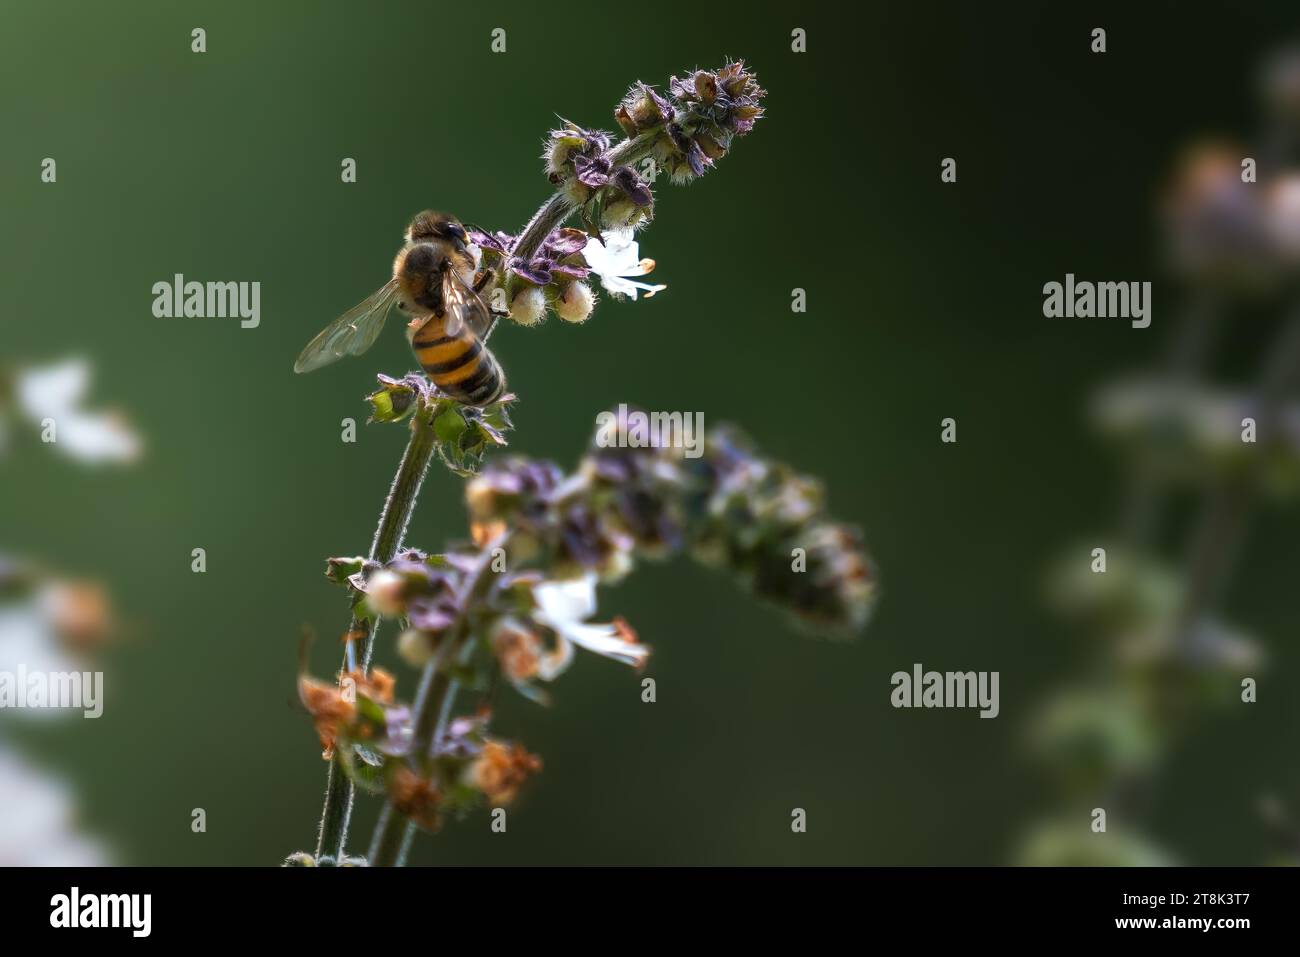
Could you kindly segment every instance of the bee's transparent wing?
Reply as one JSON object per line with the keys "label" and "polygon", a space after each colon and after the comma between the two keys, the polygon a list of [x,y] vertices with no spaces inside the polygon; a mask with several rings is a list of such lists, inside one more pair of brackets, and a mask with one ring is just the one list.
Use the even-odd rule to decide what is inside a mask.
{"label": "bee's transparent wing", "polygon": [[396,281],[392,280],[330,324],[305,347],[295,363],[294,372],[301,373],[312,371],[348,355],[361,355],[373,345],[382,329],[387,314],[398,299],[399,289]]}
{"label": "bee's transparent wing", "polygon": [[446,313],[446,335],[455,335],[466,324],[478,339],[485,340],[490,332],[494,321],[491,311],[466,279],[453,267],[447,268],[443,283],[443,302]]}

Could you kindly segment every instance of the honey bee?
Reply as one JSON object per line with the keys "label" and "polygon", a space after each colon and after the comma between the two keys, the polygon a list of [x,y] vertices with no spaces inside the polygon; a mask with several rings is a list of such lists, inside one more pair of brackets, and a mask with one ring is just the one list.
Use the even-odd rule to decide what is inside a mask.
{"label": "honey bee", "polygon": [[491,275],[485,273],[477,288],[474,284],[476,265],[463,224],[450,215],[427,211],[416,216],[406,230],[406,243],[394,259],[392,279],[320,332],[304,349],[293,366],[296,373],[310,372],[347,355],[361,355],[374,344],[393,305],[412,317],[407,325],[407,338],[422,368],[442,393],[464,404],[481,408],[497,400],[505,391],[506,381],[501,365],[484,344],[496,319],[479,294]]}

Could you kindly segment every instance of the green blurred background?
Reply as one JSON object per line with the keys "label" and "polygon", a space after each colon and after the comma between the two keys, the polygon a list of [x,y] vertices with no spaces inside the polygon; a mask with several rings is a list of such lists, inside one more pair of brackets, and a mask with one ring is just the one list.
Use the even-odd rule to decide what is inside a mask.
{"label": "green blurred background", "polygon": [[[1042,576],[1062,547],[1108,526],[1117,511],[1119,461],[1088,430],[1082,403],[1094,384],[1157,355],[1178,298],[1161,269],[1152,203],[1178,145],[1197,133],[1253,130],[1255,67],[1292,25],[1283,7],[1159,3],[1068,12],[899,3],[852,12],[841,4],[645,6],[381,3],[4,3],[0,33],[1,357],[39,362],[82,353],[95,361],[95,399],[125,409],[149,444],[139,467],[89,475],[36,448],[0,468],[0,540],[6,548],[106,582],[129,634],[108,653],[105,717],[19,731],[25,746],[75,781],[86,821],[129,864],[269,864],[314,843],[326,764],[293,689],[302,625],[331,638],[346,625],[344,597],[321,576],[326,556],[364,552],[406,435],[400,427],[364,426],[355,445],[340,442],[340,419],[358,418],[375,373],[401,374],[415,365],[396,328],[371,353],[304,378],[290,372],[296,352],[321,326],[383,281],[409,216],[432,205],[487,227],[515,231],[549,192],[537,155],[556,114],[605,129],[626,86],[744,56],[769,91],[768,116],[710,175],[686,189],[659,184],[656,222],[640,237],[669,290],[648,303],[603,303],[585,327],[502,328],[492,342],[518,395],[514,449],[572,464],[602,409],[623,401],[740,422],[768,452],[826,480],[834,514],[862,526],[883,578],[878,616],[856,644],[802,638],[738,590],[685,561],[646,567],[602,597],[602,613],[625,615],[652,646],[659,703],[642,705],[635,674],[581,654],[547,710],[504,693],[494,723],[546,760],[500,837],[482,813],[418,843],[421,863],[958,864],[1005,862],[1046,792],[1022,745],[1034,707],[1070,675],[1082,651],[1042,604]],[[1270,851],[1253,806],[1262,790],[1298,796],[1295,585],[1295,511],[1256,525],[1226,610],[1266,640],[1274,661],[1257,706],[1219,713],[1174,753],[1146,824],[1194,863],[1252,863]],[[1155,322],[1145,333],[1116,322],[1050,323],[1041,317],[1041,285],[1070,271],[1082,277],[1155,280]],[[891,709],[889,675],[912,666],[1001,671],[1001,716]],[[188,279],[262,282],[262,321],[153,318],[151,286],[179,272]],[[465,533],[458,478],[434,469],[406,541],[433,549]],[[337,648],[322,639],[312,655],[318,675],[336,668]],[[354,822],[362,846],[377,808],[364,801]],[[1109,53],[1090,55],[1088,32],[1108,27]],[[938,442],[942,417],[958,418],[958,445]],[[943,156],[958,158],[958,184],[938,182]],[[1259,332],[1239,326],[1232,343],[1248,356]],[[791,834],[790,808],[808,809],[808,834]],[[789,312],[794,286],[809,290],[806,316]],[[341,158],[358,160],[359,182],[340,183]],[[190,53],[190,29],[206,28],[208,53]],[[57,185],[38,181],[45,156],[58,160]],[[508,53],[489,52],[492,28],[507,29]],[[791,53],[791,28],[808,30],[808,53]],[[193,807],[207,809],[208,833],[190,833]],[[192,548],[207,549],[208,573],[190,572]],[[394,663],[388,629],[379,656]]]}

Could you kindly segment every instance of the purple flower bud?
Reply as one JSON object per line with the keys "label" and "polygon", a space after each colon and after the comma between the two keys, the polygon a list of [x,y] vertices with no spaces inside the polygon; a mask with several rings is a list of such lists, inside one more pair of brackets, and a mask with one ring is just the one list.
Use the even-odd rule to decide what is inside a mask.
{"label": "purple flower bud", "polygon": [[606,156],[600,155],[592,157],[584,155],[575,156],[573,162],[577,178],[583,184],[592,188],[597,188],[606,184],[609,180],[611,165],[610,161]]}
{"label": "purple flower bud", "polygon": [[642,182],[636,171],[631,166],[620,166],[610,177],[610,183],[618,188],[638,207],[650,206],[653,201],[653,194],[648,185]]}
{"label": "purple flower bud", "polygon": [[583,230],[572,228],[561,228],[551,233],[543,245],[548,255],[558,259],[566,256],[573,255],[584,249],[587,244],[589,237]]}
{"label": "purple flower bud", "polygon": [[672,120],[674,112],[671,102],[643,83],[638,82],[629,91],[615,112],[615,118],[627,136],[633,136]]}
{"label": "purple flower bud", "polygon": [[552,278],[551,269],[552,263],[544,258],[536,258],[527,264],[521,257],[515,257],[510,260],[510,270],[534,285],[543,286],[551,282]]}
{"label": "purple flower bud", "polygon": [[718,91],[717,77],[707,71],[699,71],[695,74],[693,83],[695,92],[700,101],[705,104],[710,104],[716,99]]}
{"label": "purple flower bud", "polygon": [[686,160],[694,176],[702,176],[706,168],[713,165],[712,161],[706,156],[698,145],[692,140],[689,147],[686,152]]}
{"label": "purple flower bud", "polygon": [[508,253],[514,242],[514,237],[506,233],[499,231],[489,234],[475,228],[469,228],[468,233],[471,242],[486,251],[491,251],[503,255]]}
{"label": "purple flower bud", "polygon": [[[669,89],[681,110],[677,120],[694,131],[705,125],[719,130],[741,135],[748,133],[763,113],[761,99],[765,94],[752,74],[747,72],[742,61],[727,64],[718,72],[698,71],[685,79],[672,78]],[[678,147],[693,171],[699,163],[690,159],[688,150],[678,143]],[[724,152],[729,144],[721,138],[714,137]],[[703,149],[708,158],[716,158],[709,145]]]}
{"label": "purple flower bud", "polygon": [[412,599],[407,605],[407,618],[411,625],[425,631],[440,632],[456,621],[457,617],[455,606],[446,600],[422,596]]}
{"label": "purple flower bud", "polygon": [[674,111],[671,103],[651,88],[642,83],[638,83],[641,93],[652,103],[660,121],[665,121],[672,118]]}
{"label": "purple flower bud", "polygon": [[406,706],[392,706],[384,709],[385,731],[385,739],[379,745],[379,750],[389,755],[403,755],[409,752],[412,742],[414,726],[411,710]]}
{"label": "purple flower bud", "polygon": [[718,159],[725,155],[727,149],[721,143],[708,132],[700,129],[694,136],[694,141],[701,149],[707,158],[714,160]]}
{"label": "purple flower bud", "polygon": [[558,263],[551,267],[551,272],[553,276],[572,280],[579,280],[587,278],[590,273],[590,268],[585,266],[573,265]]}

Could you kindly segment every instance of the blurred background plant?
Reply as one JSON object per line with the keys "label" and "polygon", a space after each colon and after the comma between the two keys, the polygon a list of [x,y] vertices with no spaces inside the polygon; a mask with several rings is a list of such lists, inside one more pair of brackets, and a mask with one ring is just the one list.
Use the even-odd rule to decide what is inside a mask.
{"label": "blurred background plant", "polygon": [[[1078,677],[1048,700],[1032,723],[1031,746],[1057,788],[1059,809],[1025,835],[1018,860],[1035,865],[1155,865],[1185,862],[1186,857],[1148,832],[1149,810],[1170,753],[1196,739],[1213,717],[1233,708],[1254,709],[1259,695],[1285,694],[1281,683],[1266,683],[1266,641],[1223,619],[1222,610],[1253,523],[1279,509],[1294,509],[1300,489],[1300,85],[1300,50],[1290,48],[1269,61],[1260,77],[1266,131],[1252,145],[1202,141],[1180,155],[1160,205],[1167,265],[1181,292],[1181,316],[1166,328],[1166,354],[1159,368],[1097,389],[1090,406],[1091,421],[1124,457],[1126,492],[1118,526],[1064,554],[1048,585],[1052,605],[1086,642]],[[1245,383],[1223,385],[1223,360],[1245,322],[1267,327],[1267,343],[1254,355]],[[1282,798],[1261,794],[1260,811],[1279,840],[1278,859],[1296,863],[1297,833]],[[1104,831],[1094,823],[1097,809],[1105,811]]]}
{"label": "blurred background plant", "polygon": [[[13,682],[22,674],[95,670],[98,650],[114,636],[116,629],[106,589],[98,581],[70,578],[36,560],[15,557],[0,544],[0,670]],[[90,364],[76,357],[50,366],[12,365],[0,371],[0,471],[9,457],[47,449],[85,467],[128,464],[136,460],[141,450],[140,439],[120,414],[88,411],[81,407],[90,383]],[[81,831],[73,790],[64,780],[33,763],[12,738],[14,721],[82,720],[82,711],[50,708],[0,708],[0,866],[101,865],[111,860],[105,844]]]}

